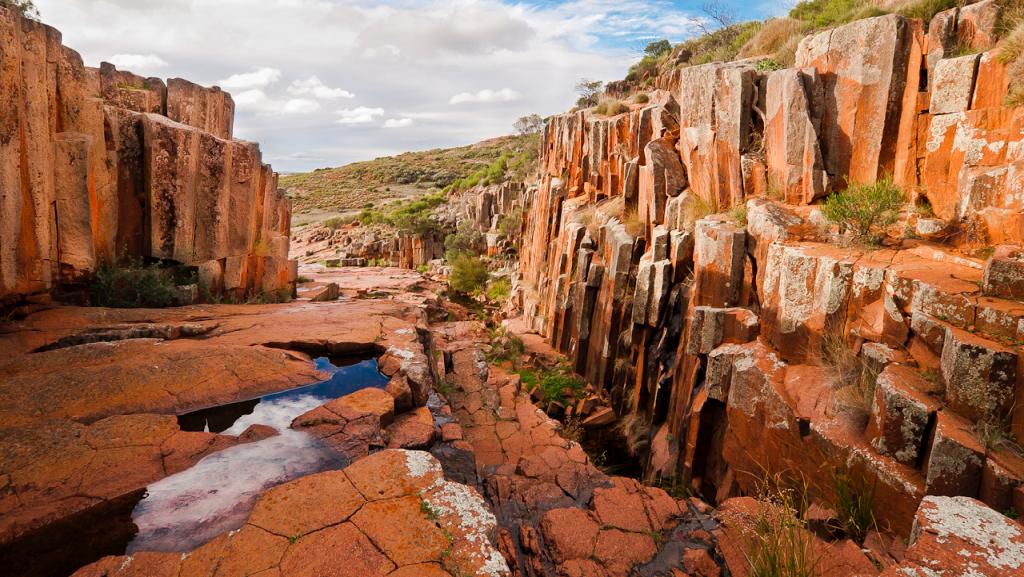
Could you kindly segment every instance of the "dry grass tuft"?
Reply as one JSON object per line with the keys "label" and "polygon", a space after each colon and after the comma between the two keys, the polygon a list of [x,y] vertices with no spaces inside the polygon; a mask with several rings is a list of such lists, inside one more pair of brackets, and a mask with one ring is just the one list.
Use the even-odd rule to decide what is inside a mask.
{"label": "dry grass tuft", "polygon": [[878,373],[870,367],[859,357],[855,354],[846,340],[841,329],[826,329],[822,340],[818,360],[821,365],[829,369],[834,374],[835,408],[854,417],[863,425],[870,414],[877,382]]}
{"label": "dry grass tuft", "polygon": [[628,234],[634,238],[639,238],[646,235],[646,226],[636,207],[630,207],[625,210],[622,215],[622,222]]}
{"label": "dry grass tuft", "polygon": [[[805,36],[806,26],[803,22],[790,18],[783,17],[769,19],[762,24],[759,31],[740,48],[738,58],[746,58],[758,56],[767,56],[784,66],[792,65],[795,60],[796,47],[800,40]],[[780,54],[785,57],[780,59]]]}

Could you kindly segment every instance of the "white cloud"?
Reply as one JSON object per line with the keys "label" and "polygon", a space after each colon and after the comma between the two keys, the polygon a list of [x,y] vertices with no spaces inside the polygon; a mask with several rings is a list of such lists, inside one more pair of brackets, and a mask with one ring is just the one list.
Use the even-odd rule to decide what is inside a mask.
{"label": "white cloud", "polygon": [[308,99],[298,98],[288,100],[284,106],[284,112],[291,114],[308,114],[318,111],[321,107],[319,103]]}
{"label": "white cloud", "polygon": [[328,88],[315,74],[304,80],[296,80],[291,83],[287,90],[290,95],[297,96],[309,95],[321,99],[354,98],[355,95],[348,91],[338,88]]}
{"label": "white cloud", "polygon": [[234,100],[237,108],[241,111],[250,111],[263,116],[312,114],[319,111],[321,107],[319,103],[313,100],[300,98],[281,100],[270,97],[262,89],[253,89],[236,94]]}
{"label": "white cloud", "polygon": [[465,92],[457,94],[449,99],[449,104],[512,102],[522,98],[521,94],[509,88],[503,88],[498,90],[486,89],[481,90],[475,93]]}
{"label": "white cloud", "polygon": [[359,124],[372,122],[377,117],[383,116],[384,112],[382,108],[361,107],[353,108],[354,109],[341,109],[336,111],[340,117],[336,122],[340,124]]}
{"label": "white cloud", "polygon": [[252,89],[233,95],[233,99],[237,107],[243,108],[256,106],[266,102],[268,99],[266,93],[259,89]]}
{"label": "white cloud", "polygon": [[281,71],[275,68],[263,67],[251,72],[234,74],[225,79],[218,81],[218,85],[223,88],[229,90],[242,90],[266,87],[277,82],[281,76]]}
{"label": "white cloud", "polygon": [[149,54],[117,54],[110,58],[109,62],[119,68],[142,72],[151,71],[167,67],[169,65],[163,58],[151,53]]}
{"label": "white cloud", "polygon": [[384,128],[403,128],[412,126],[414,124],[414,120],[411,118],[406,118],[396,119],[392,118],[386,120],[384,124]]}

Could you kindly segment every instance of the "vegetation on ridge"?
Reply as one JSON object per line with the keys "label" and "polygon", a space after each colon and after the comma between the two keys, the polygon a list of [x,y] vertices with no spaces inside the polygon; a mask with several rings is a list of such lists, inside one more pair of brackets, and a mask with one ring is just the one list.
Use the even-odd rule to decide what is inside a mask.
{"label": "vegetation on ridge", "polygon": [[374,160],[354,163],[335,168],[322,168],[312,172],[282,176],[280,183],[292,200],[296,215],[317,211],[340,212],[379,207],[391,200],[418,197],[446,187],[477,172],[487,169],[502,156],[506,157],[506,164],[516,168],[516,159],[531,150],[536,150],[537,134],[520,134],[497,138],[462,147],[403,153],[395,156],[378,158]]}
{"label": "vegetation on ridge", "polygon": [[34,4],[34,0],[0,0],[0,6],[10,7],[16,10],[28,18],[37,19],[39,16],[38,8]]}

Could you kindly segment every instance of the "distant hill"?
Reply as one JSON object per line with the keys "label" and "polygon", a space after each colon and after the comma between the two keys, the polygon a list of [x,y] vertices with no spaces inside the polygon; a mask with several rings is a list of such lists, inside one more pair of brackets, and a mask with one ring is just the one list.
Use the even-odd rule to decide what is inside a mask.
{"label": "distant hill", "polygon": [[295,213],[343,213],[372,206],[379,207],[393,200],[415,197],[446,187],[490,165],[503,156],[515,157],[537,140],[535,136],[506,136],[456,148],[412,152],[350,164],[336,168],[319,169],[312,172],[282,176],[280,185],[292,200]]}

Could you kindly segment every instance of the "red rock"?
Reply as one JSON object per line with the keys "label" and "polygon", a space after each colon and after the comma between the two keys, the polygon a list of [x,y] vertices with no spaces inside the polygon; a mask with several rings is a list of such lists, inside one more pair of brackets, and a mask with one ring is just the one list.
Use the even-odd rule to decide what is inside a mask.
{"label": "red rock", "polygon": [[273,437],[279,434],[277,430],[270,426],[258,424],[254,424],[245,429],[238,437],[239,443],[246,443],[253,442]]}
{"label": "red rock", "polygon": [[982,288],[984,294],[991,296],[1011,299],[1024,300],[1024,251],[1020,251],[1013,247],[1003,246],[997,248],[994,254],[986,263]]}
{"label": "red rock", "polygon": [[1018,356],[1015,351],[957,328],[947,326],[941,356],[941,372],[946,385],[947,399],[951,407],[960,414],[971,419],[999,419],[1009,411],[1013,402],[1016,385]]}
{"label": "red rock", "polygon": [[602,488],[594,490],[593,504],[595,512],[602,525],[640,533],[648,532],[651,528],[647,517],[644,511],[644,504],[640,494],[628,492],[622,488],[616,487],[608,489]]}
{"label": "red rock", "polygon": [[905,89],[916,91],[917,86],[906,86],[910,59],[912,27],[901,16],[890,15],[858,20],[837,28],[806,37],[797,49],[796,68],[813,68],[821,79],[825,105],[820,115],[822,120],[819,132],[826,170],[834,179],[848,176],[851,182],[870,182],[890,171],[896,161],[894,146],[899,128],[900,105]]}
{"label": "red rock", "polygon": [[280,565],[283,574],[299,577],[309,577],[329,575],[340,577],[367,577],[387,575],[397,567],[374,546],[372,542],[351,523],[344,523],[317,532],[298,540],[286,553]]}
{"label": "red rock", "polygon": [[351,420],[367,415],[377,416],[382,426],[389,426],[394,421],[394,398],[384,390],[370,387],[355,392],[325,404],[324,408],[341,417]]}
{"label": "red rock", "polygon": [[683,565],[688,574],[695,577],[718,577],[722,574],[719,567],[707,550],[699,548],[693,548],[685,550],[682,560]]}
{"label": "red rock", "polygon": [[355,488],[342,471],[329,471],[299,479],[271,489],[261,496],[249,517],[248,523],[272,533],[293,539],[332,525],[344,522],[365,503],[365,499]]}
{"label": "red rock", "polygon": [[696,271],[693,288],[696,304],[717,307],[726,307],[738,305],[743,282],[745,254],[746,250],[746,234],[731,223],[709,219],[697,221],[695,235],[694,264]]}
{"label": "red rock", "polygon": [[547,547],[556,563],[560,563],[573,559],[590,559],[593,554],[598,532],[598,525],[585,511],[575,508],[566,508],[547,511],[543,516],[541,522],[541,528]]}
{"label": "red rock", "polygon": [[422,497],[406,496],[400,498],[375,501],[365,504],[352,518],[352,522],[391,560],[400,566],[428,562],[440,558],[449,545],[444,533],[428,516],[433,514],[428,505],[422,505]]}
{"label": "red rock", "polygon": [[953,575],[970,574],[991,577],[1007,577],[1020,574],[1024,569],[1024,532],[1019,525],[969,497],[946,497],[928,496],[922,501],[915,520],[915,526],[904,562],[883,572],[883,576],[908,575],[919,576],[934,572],[934,567],[939,567],[943,574]]}
{"label": "red rock", "polygon": [[431,563],[427,564],[408,565],[400,568],[389,574],[388,577],[453,577],[449,573],[436,564]]}
{"label": "red rock", "polygon": [[601,530],[598,536],[594,555],[613,575],[626,575],[633,566],[649,561],[655,554],[657,550],[653,539],[646,534],[630,533],[615,529]]}
{"label": "red rock", "polygon": [[928,493],[932,495],[978,495],[985,450],[971,431],[969,424],[959,417],[946,411],[938,411],[934,435],[926,463],[926,481]]}
{"label": "red rock", "polygon": [[430,409],[426,407],[420,407],[407,413],[400,415],[388,429],[388,448],[423,449],[430,445],[434,436],[434,421]]}
{"label": "red rock", "polygon": [[601,407],[596,410],[589,416],[584,419],[581,425],[586,428],[597,428],[611,425],[617,421],[617,416],[613,408],[607,407]]}
{"label": "red rock", "polygon": [[765,147],[767,152],[768,178],[790,204],[808,204],[824,194],[829,185],[828,176],[824,169],[823,160],[815,115],[822,105],[821,83],[814,72],[795,69],[786,69],[773,72],[768,76],[765,118]]}
{"label": "red rock", "polygon": [[924,393],[928,384],[916,370],[907,366],[890,365],[878,376],[874,400],[872,406],[872,416],[867,433],[873,446],[882,454],[891,456],[899,462],[912,466],[916,464],[926,441],[924,434],[938,407],[938,403]]}

